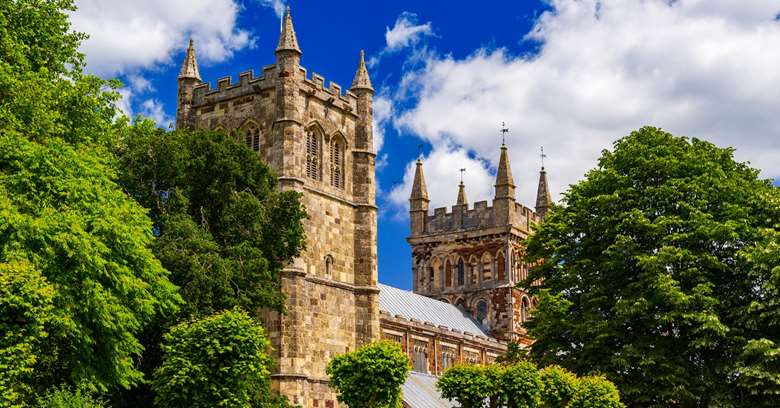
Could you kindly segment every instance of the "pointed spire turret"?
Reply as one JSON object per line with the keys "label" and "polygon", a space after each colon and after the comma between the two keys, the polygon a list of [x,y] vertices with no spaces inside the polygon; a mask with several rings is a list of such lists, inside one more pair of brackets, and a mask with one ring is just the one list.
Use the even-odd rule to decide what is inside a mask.
{"label": "pointed spire turret", "polygon": [[353,90],[362,89],[369,90],[373,92],[374,90],[372,86],[365,62],[365,55],[364,50],[360,50],[360,57],[359,66],[355,74],[352,84],[351,89]]}
{"label": "pointed spire turret", "polygon": [[429,199],[427,190],[427,186],[425,180],[422,167],[422,162],[419,158],[416,163],[416,167],[415,172],[410,200],[415,200],[422,199],[428,201]]}
{"label": "pointed spire turret", "polygon": [[288,6],[285,11],[280,36],[276,50],[277,53],[281,51],[293,51],[301,54],[296,35],[293,25],[291,16],[290,7]]}
{"label": "pointed spire turret", "polygon": [[509,161],[507,148],[505,144],[502,144],[496,179],[496,198],[510,198],[514,199],[514,191],[515,187]]}
{"label": "pointed spire turret", "polygon": [[542,146],[541,153],[541,157],[542,161],[538,186],[536,204],[536,211],[539,216],[543,218],[553,202],[551,195],[546,171],[544,165],[544,158],[546,157]]}
{"label": "pointed spire turret", "polygon": [[457,200],[457,205],[467,205],[467,200],[464,183],[461,181],[459,185],[459,188]]}
{"label": "pointed spire turret", "polygon": [[181,69],[178,78],[191,78],[201,80],[194,47],[194,42],[190,38],[189,43]]}

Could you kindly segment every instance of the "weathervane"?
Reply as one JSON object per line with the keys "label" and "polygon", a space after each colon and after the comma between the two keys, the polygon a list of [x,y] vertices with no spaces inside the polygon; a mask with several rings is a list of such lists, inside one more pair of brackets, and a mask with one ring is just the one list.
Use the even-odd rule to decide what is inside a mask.
{"label": "weathervane", "polygon": [[461,168],[460,171],[460,183],[463,184],[463,175],[466,170],[465,168]]}
{"label": "weathervane", "polygon": [[541,169],[544,170],[544,159],[548,156],[544,153],[544,149],[542,145],[541,148],[541,152],[540,156],[541,160]]}
{"label": "weathervane", "polygon": [[509,131],[508,127],[507,129],[505,123],[506,122],[502,122],[502,126],[501,130],[502,136],[502,145],[505,145],[505,136]]}

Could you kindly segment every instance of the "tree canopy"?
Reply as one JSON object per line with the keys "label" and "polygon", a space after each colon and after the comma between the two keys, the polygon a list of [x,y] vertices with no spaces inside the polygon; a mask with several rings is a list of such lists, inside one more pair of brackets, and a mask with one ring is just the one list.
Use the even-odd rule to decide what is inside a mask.
{"label": "tree canopy", "polygon": [[600,371],[617,384],[631,406],[706,406],[711,403],[768,405],[779,398],[778,359],[780,336],[778,229],[780,225],[780,193],[768,181],[758,179],[758,171],[733,159],[733,148],[720,148],[704,140],[676,137],[657,128],[645,127],[616,142],[612,151],[604,151],[596,167],[565,193],[561,205],[552,210],[528,243],[529,261],[540,265],[532,270],[526,283],[540,301],[527,327],[535,342],[530,356],[542,364],[558,364],[582,375]]}
{"label": "tree canopy", "polygon": [[352,408],[397,408],[401,406],[401,389],[411,368],[411,364],[408,358],[398,344],[388,341],[380,341],[365,345],[352,352],[347,353],[334,357],[328,364],[326,371],[330,379],[330,384],[338,394],[338,400]]}
{"label": "tree canopy", "polygon": [[184,313],[203,316],[219,310],[240,306],[249,312],[263,306],[283,311],[284,298],[281,292],[279,275],[283,266],[292,260],[305,245],[305,237],[302,221],[306,216],[299,193],[290,191],[278,192],[275,174],[249,149],[223,133],[190,131],[186,130],[167,132],[147,121],[137,123],[124,134],[118,152],[121,170],[120,181],[130,195],[150,211],[156,233],[155,253],[172,275],[170,279],[181,288],[181,294],[185,300]]}
{"label": "tree canopy", "polygon": [[164,358],[161,366],[155,371],[153,387],[157,393],[155,406],[172,408],[187,407],[199,408],[222,407],[248,408],[261,406],[261,402],[270,400],[270,370],[272,361],[267,353],[271,344],[259,322],[240,309],[222,311],[206,318],[182,323],[174,327],[164,337],[163,346]]}

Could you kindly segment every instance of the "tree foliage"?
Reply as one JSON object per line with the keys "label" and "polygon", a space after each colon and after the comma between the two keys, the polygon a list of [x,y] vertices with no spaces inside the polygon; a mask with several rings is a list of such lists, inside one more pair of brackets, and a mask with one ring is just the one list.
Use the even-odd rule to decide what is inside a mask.
{"label": "tree foliage", "polygon": [[272,362],[267,353],[270,345],[262,326],[240,308],[221,312],[199,320],[182,323],[174,327],[165,335],[163,345],[164,358],[161,366],[155,371],[153,386],[156,392],[155,406],[175,408],[182,407],[231,407],[242,408],[257,407],[270,399],[270,367]]}
{"label": "tree foliage", "polygon": [[203,316],[219,310],[240,306],[249,311],[266,306],[283,311],[284,298],[280,290],[279,274],[283,266],[297,256],[305,242],[302,221],[306,215],[298,192],[278,192],[276,176],[250,149],[221,133],[184,131],[166,132],[147,122],[141,122],[128,129],[118,150],[122,171],[119,179],[127,191],[150,211],[158,237],[154,252],[172,274],[172,279],[181,289],[186,313]]}
{"label": "tree foliage", "polygon": [[733,149],[719,148],[703,140],[678,137],[647,126],[616,142],[613,151],[604,151],[598,165],[564,195],[563,204],[552,211],[528,243],[529,261],[539,263],[527,280],[542,283],[531,287],[540,302],[527,326],[535,340],[531,357],[543,364],[558,364],[582,375],[601,371],[616,383],[632,406],[706,406],[711,403],[745,404],[751,394],[758,405],[774,404],[778,390],[777,354],[780,335],[778,320],[778,232],[780,225],[779,189],[757,178],[758,171],[733,160]]}
{"label": "tree foliage", "polygon": [[[116,141],[116,131],[126,123],[117,119],[115,83],[83,74],[83,56],[76,51],[84,35],[70,31],[67,12],[73,9],[72,0],[13,0],[0,3],[0,275],[5,297],[0,301],[15,320],[4,320],[2,353],[18,350],[20,359],[0,369],[0,395],[30,402],[31,397],[58,383],[79,384],[93,391],[132,386],[142,378],[133,360],[143,349],[136,336],[156,314],[173,312],[179,296],[150,248],[152,242],[151,225],[145,211],[116,184],[115,161],[108,148]],[[19,277],[30,278],[25,284],[20,284]]]}
{"label": "tree foliage", "polygon": [[565,406],[568,408],[622,408],[626,405],[620,402],[620,395],[616,386],[610,381],[603,377],[597,376],[590,376],[579,379],[576,390],[573,395],[570,402]]}
{"label": "tree foliage", "polygon": [[552,408],[565,407],[569,402],[575,393],[579,383],[577,376],[565,369],[558,366],[549,366],[542,369],[539,373],[543,391],[541,396],[542,400],[542,406],[546,408]]}
{"label": "tree foliage", "polygon": [[397,408],[401,406],[401,388],[407,377],[411,368],[411,363],[398,344],[387,341],[381,341],[365,345],[354,351],[334,357],[328,364],[326,372],[330,379],[330,385],[338,392],[338,400],[351,408]]}
{"label": "tree foliage", "polygon": [[522,408],[534,408],[538,407],[551,408],[620,408],[625,406],[620,402],[620,394],[613,383],[602,377],[588,377],[581,379],[561,367],[551,366],[540,370],[532,363],[527,360],[512,364],[468,365],[457,365],[445,371],[436,384],[443,397],[456,402],[463,408],[494,408],[499,407]]}
{"label": "tree foliage", "polygon": [[54,388],[37,400],[36,408],[104,408],[107,406],[104,400],[96,397],[88,392],[78,388],[74,391],[68,388]]}

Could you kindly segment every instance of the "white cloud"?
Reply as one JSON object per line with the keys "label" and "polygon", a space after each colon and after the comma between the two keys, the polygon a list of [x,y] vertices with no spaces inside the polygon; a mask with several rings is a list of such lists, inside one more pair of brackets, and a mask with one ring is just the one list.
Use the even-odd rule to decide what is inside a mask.
{"label": "white cloud", "polygon": [[[602,149],[611,147],[611,142],[644,125],[656,125],[676,134],[705,138],[723,146],[736,146],[738,160],[749,160],[768,177],[780,176],[780,23],[775,19],[780,11],[779,1],[675,0],[552,0],[552,11],[542,14],[525,40],[541,42],[539,54],[531,56],[512,56],[502,49],[481,49],[464,59],[429,54],[423,68],[406,72],[397,95],[411,97],[411,107],[396,114],[394,125],[433,144],[432,157],[449,154],[453,146],[468,150],[495,166],[498,160],[499,124],[505,120],[511,130],[508,140],[519,201],[531,207],[535,201],[541,144],[549,156],[545,162],[555,197],[595,165]],[[388,194],[392,202],[403,206],[412,180],[407,177]],[[435,175],[438,185],[456,186],[458,175],[455,170]],[[471,193],[472,201],[491,198],[487,190]],[[454,186],[446,190],[445,203],[454,201]],[[449,169],[462,167],[457,157],[450,157]],[[431,190],[432,200],[440,200]]]}
{"label": "white cloud", "polygon": [[385,39],[386,43],[385,47],[377,55],[370,58],[367,63],[368,67],[373,67],[386,55],[417,44],[425,37],[434,36],[432,24],[430,21],[422,24],[418,24],[418,18],[415,13],[403,11],[396,20],[392,28],[386,27]]}
{"label": "white cloud", "polygon": [[[494,191],[495,177],[488,169],[486,163],[479,159],[470,156],[466,149],[450,146],[445,140],[436,143],[428,156],[423,158],[423,170],[429,194],[431,213],[435,208],[444,207],[450,207],[456,203],[460,176],[460,168],[466,168],[463,178],[470,207],[476,201],[480,201],[493,196]],[[395,206],[397,211],[392,212],[394,216],[405,217],[408,210],[408,203],[415,170],[415,161],[407,164],[404,174],[403,182],[392,189],[387,195],[387,199]]]}
{"label": "white cloud", "polygon": [[146,99],[141,105],[141,110],[140,114],[152,120],[159,126],[165,128],[170,128],[173,122],[172,118],[166,115],[163,105],[159,100],[153,99]]}
{"label": "white cloud", "polygon": [[285,2],[282,0],[259,0],[260,4],[266,7],[272,8],[274,11],[277,17],[282,18],[285,8]]}
{"label": "white cloud", "polygon": [[384,142],[384,128],[391,123],[394,110],[392,99],[384,88],[373,100],[373,132],[374,148],[376,152],[379,152],[383,146]]}
{"label": "white cloud", "polygon": [[187,46],[187,39],[191,36],[195,39],[199,60],[206,63],[222,61],[231,57],[235,51],[252,45],[251,33],[237,27],[237,17],[240,7],[236,0],[143,0],[123,1],[77,0],[78,9],[72,15],[73,29],[88,33],[91,37],[83,43],[81,50],[87,57],[88,70],[96,74],[105,76],[132,73],[140,69],[148,69],[160,64],[181,63],[172,59]]}

